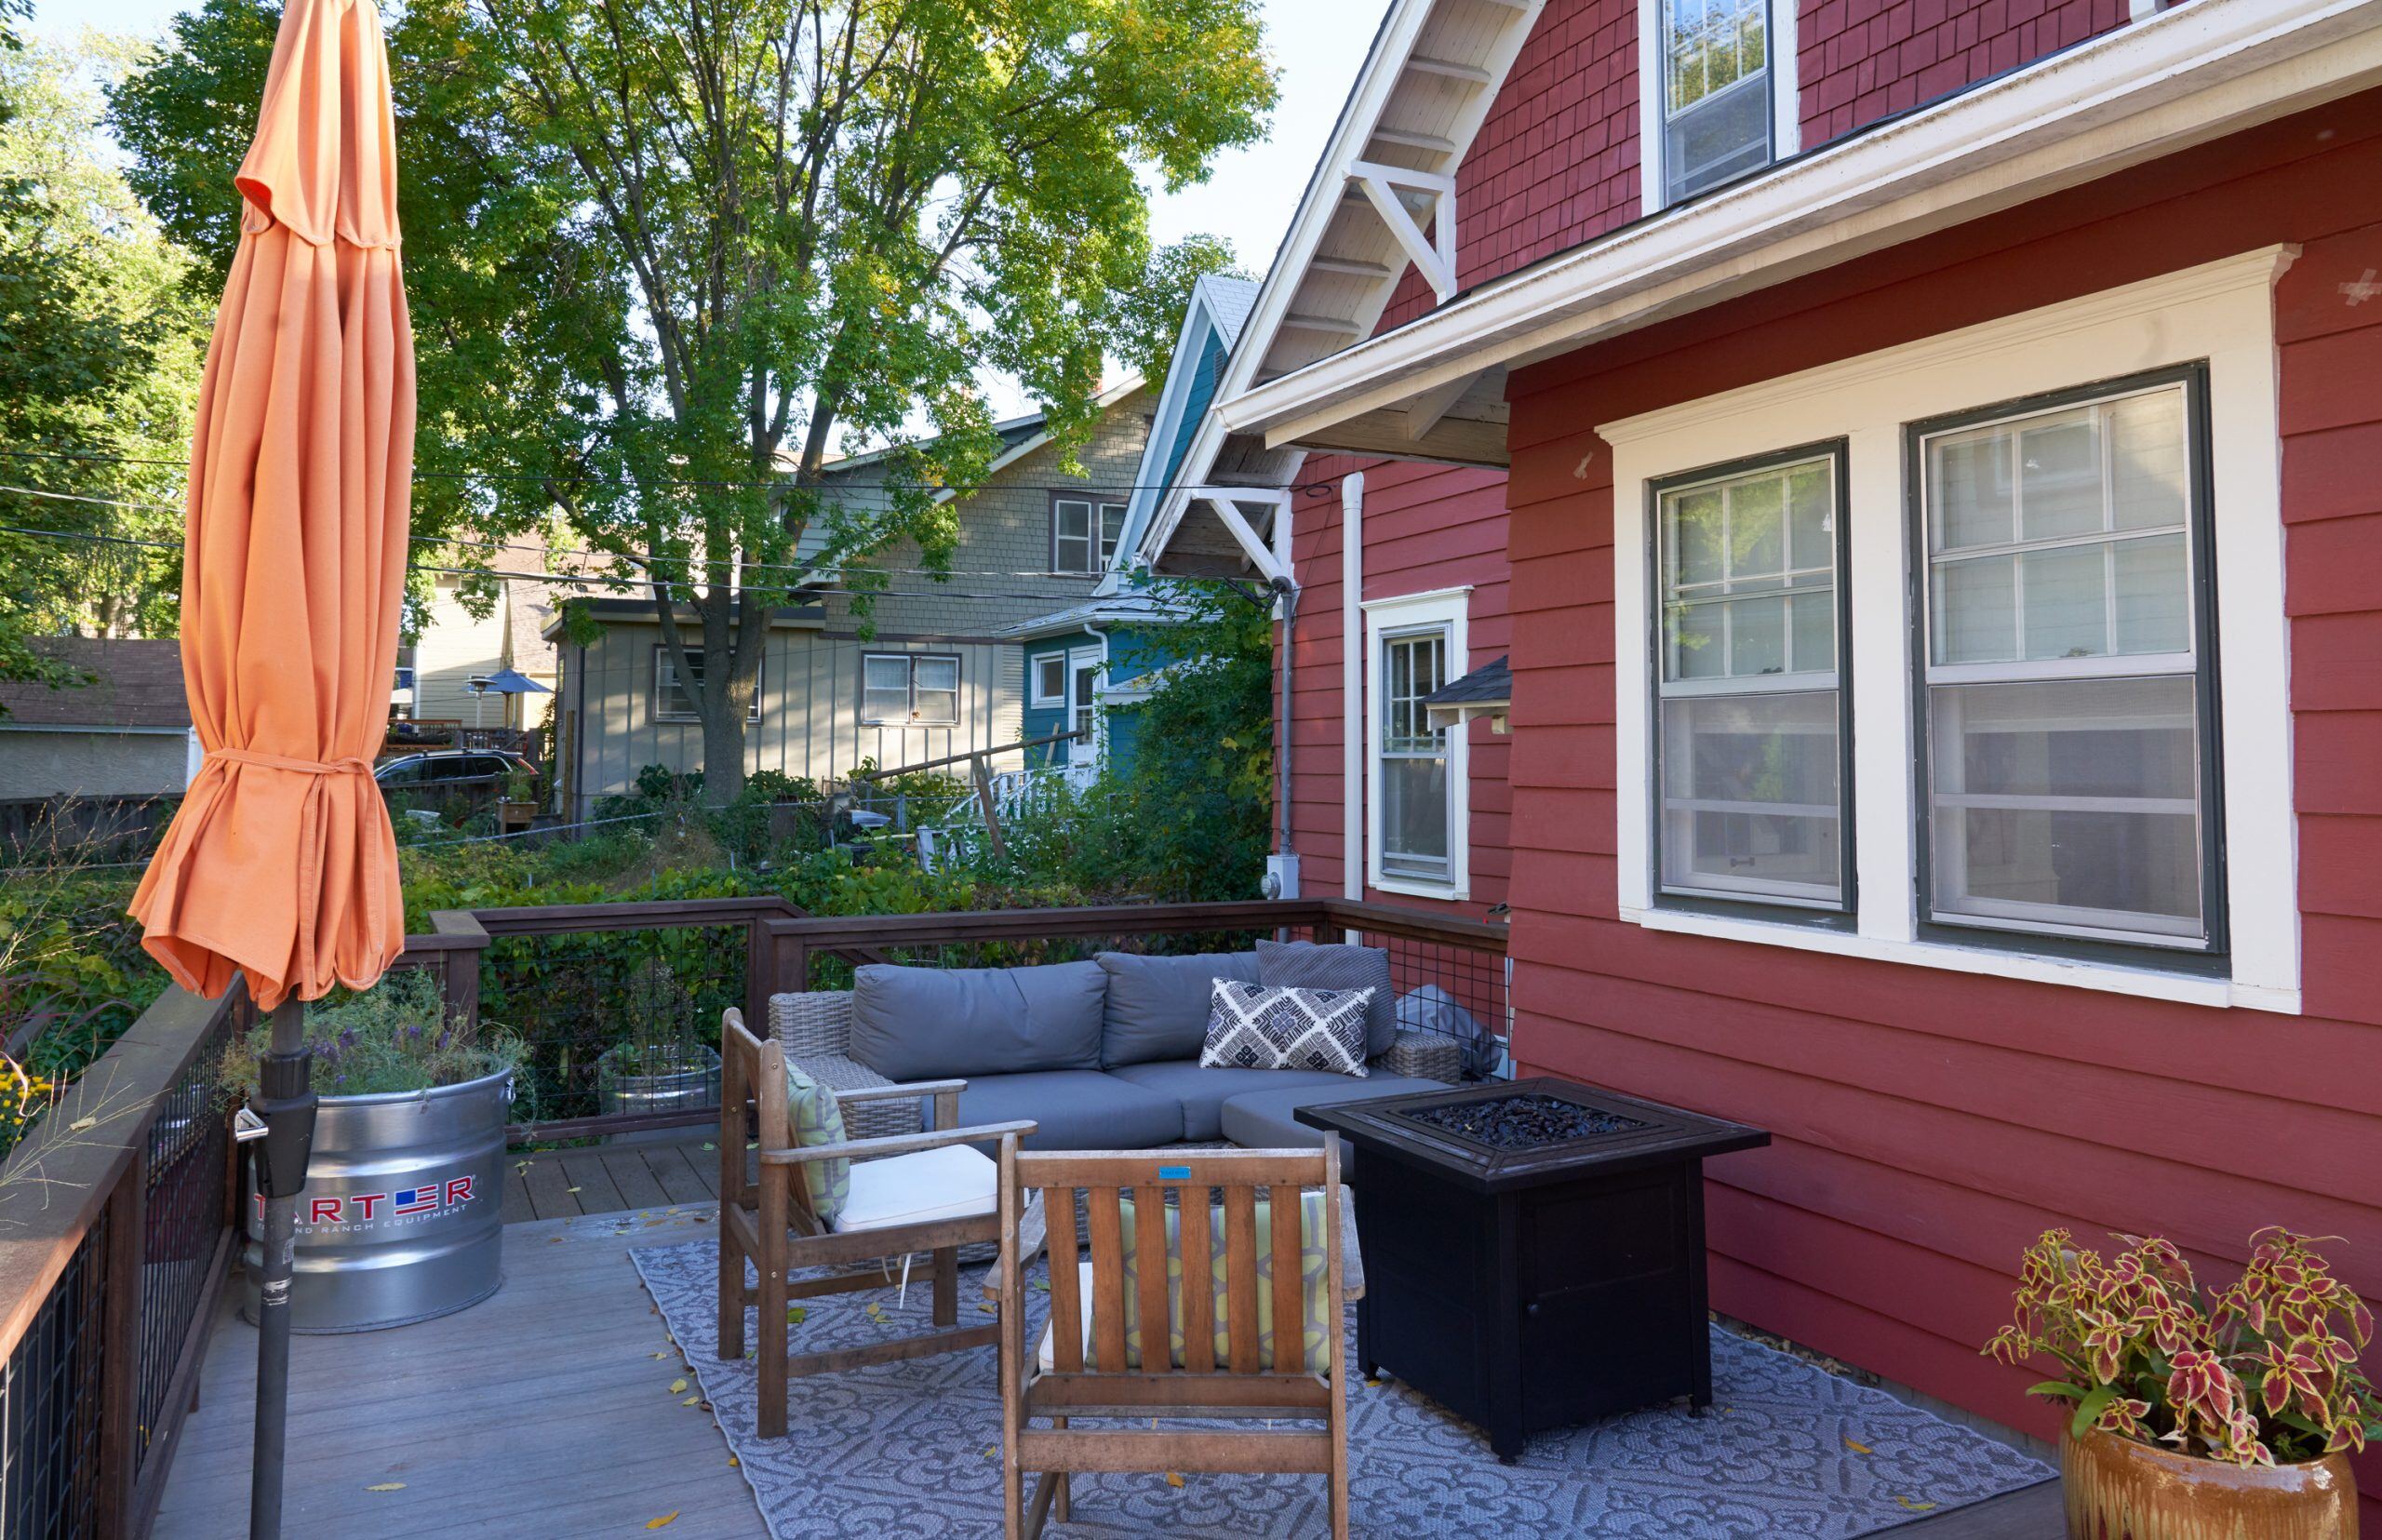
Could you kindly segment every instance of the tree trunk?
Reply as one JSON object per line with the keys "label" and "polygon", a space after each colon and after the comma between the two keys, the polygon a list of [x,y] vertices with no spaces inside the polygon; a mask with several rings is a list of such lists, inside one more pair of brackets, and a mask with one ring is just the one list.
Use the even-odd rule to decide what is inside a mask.
{"label": "tree trunk", "polygon": [[732,802],[741,793],[746,782],[745,754],[747,721],[744,703],[737,702],[730,709],[703,712],[703,802],[709,807],[723,807]]}

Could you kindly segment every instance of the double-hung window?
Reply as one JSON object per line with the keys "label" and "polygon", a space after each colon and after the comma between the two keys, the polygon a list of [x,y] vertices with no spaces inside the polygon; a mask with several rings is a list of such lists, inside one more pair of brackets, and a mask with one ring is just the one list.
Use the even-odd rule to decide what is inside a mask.
{"label": "double-hung window", "polygon": [[1660,614],[1655,743],[1659,887],[1665,894],[1726,903],[1754,902],[1849,913],[1853,881],[1846,799],[1849,694],[1839,686],[1840,638],[1844,629],[1842,583],[1844,450],[1839,444],[1668,479],[1653,487]]}
{"label": "double-hung window", "polygon": [[946,655],[895,653],[865,653],[863,658],[862,721],[868,725],[904,726],[948,726],[957,724],[959,659]]}
{"label": "double-hung window", "polygon": [[1052,570],[1063,573],[1097,574],[1107,569],[1125,524],[1126,504],[1088,499],[1056,498],[1052,503]]}
{"label": "double-hung window", "polygon": [[1443,897],[1464,897],[1468,886],[1467,772],[1465,736],[1460,728],[1433,727],[1425,702],[1435,691],[1466,672],[1465,628],[1468,590],[1457,589],[1366,603],[1368,643],[1369,875],[1373,885],[1389,891]]}
{"label": "double-hung window", "polygon": [[1657,28],[1654,63],[1659,72],[1660,183],[1664,206],[1691,196],[1768,164],[1773,157],[1773,81],[1770,0],[1651,0]]}
{"label": "double-hung window", "polygon": [[2224,921],[2215,825],[2215,724],[2211,676],[2201,370],[2190,369],[2085,393],[1917,424],[1909,432],[1925,581],[1920,619],[1923,919],[1936,924],[2208,951],[2223,949]]}

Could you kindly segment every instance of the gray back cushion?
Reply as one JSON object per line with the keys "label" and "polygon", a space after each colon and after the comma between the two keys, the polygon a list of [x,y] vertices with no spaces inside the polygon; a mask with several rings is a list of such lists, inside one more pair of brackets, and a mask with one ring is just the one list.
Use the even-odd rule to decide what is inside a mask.
{"label": "gray back cushion", "polygon": [[1389,960],[1385,949],[1349,944],[1318,944],[1307,942],[1278,943],[1260,940],[1255,947],[1259,960],[1258,983],[1264,986],[1340,990],[1369,988],[1375,990],[1367,1013],[1366,1057],[1377,1057],[1394,1046],[1398,1029]]}
{"label": "gray back cushion", "polygon": [[857,969],[853,993],[850,1057],[895,1081],[1100,1067],[1105,973],[1095,961],[1032,967],[957,970],[867,964]]}
{"label": "gray back cushion", "polygon": [[1108,979],[1100,1059],[1108,1067],[1158,1061],[1198,1059],[1204,1041],[1215,979],[1254,984],[1259,980],[1259,960],[1254,952],[1153,957],[1109,952],[1096,958]]}

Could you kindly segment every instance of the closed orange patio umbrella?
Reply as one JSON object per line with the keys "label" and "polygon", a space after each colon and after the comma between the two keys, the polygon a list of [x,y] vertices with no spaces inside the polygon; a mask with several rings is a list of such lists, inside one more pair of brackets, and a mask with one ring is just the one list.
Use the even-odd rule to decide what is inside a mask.
{"label": "closed orange patio umbrella", "polygon": [[395,843],[370,760],[384,733],[406,568],[415,410],[412,344],[400,270],[393,116],[384,42],[371,0],[288,0],[280,24],[253,145],[236,174],[242,230],[204,372],[189,476],[181,633],[186,691],[205,759],[131,904],[148,951],[186,988],[218,997],[241,974],[260,1008],[273,1011],[272,1047],[260,1075],[268,1131],[261,1182],[266,1199],[253,1534],[278,1533],[296,1195],[303,1185],[314,1111],[300,1004],[339,984],[363,989],[377,981],[405,944]]}

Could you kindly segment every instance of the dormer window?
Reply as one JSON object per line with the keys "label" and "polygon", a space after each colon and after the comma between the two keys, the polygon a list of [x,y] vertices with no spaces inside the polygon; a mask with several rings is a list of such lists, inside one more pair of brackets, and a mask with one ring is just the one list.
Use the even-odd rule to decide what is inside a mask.
{"label": "dormer window", "polygon": [[1773,73],[1771,67],[1771,20],[1768,0],[1652,0],[1659,30],[1656,54],[1661,81],[1659,185],[1666,207],[1768,165],[1773,157]]}

